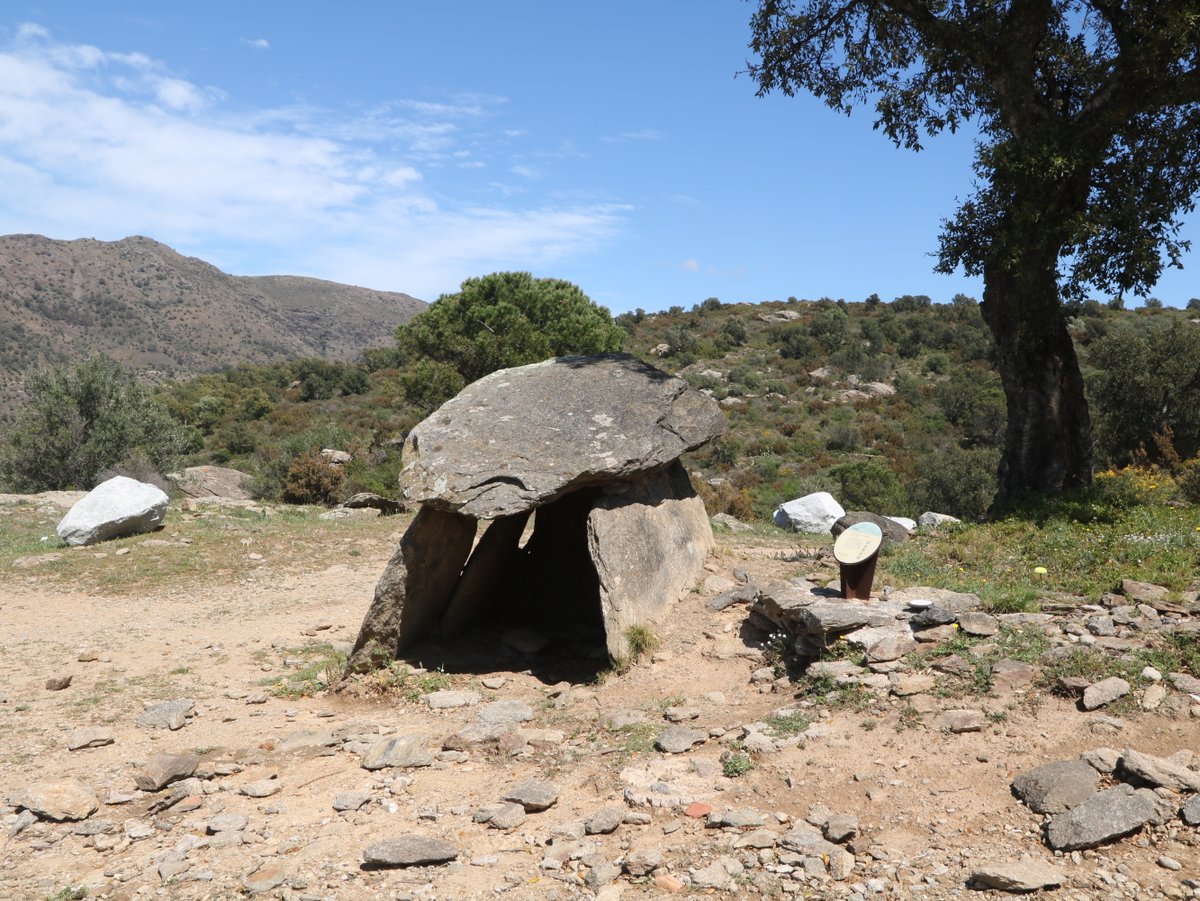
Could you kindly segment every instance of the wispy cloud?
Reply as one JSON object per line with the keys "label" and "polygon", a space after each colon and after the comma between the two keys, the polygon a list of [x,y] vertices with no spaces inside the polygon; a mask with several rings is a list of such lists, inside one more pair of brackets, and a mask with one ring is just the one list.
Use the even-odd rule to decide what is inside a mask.
{"label": "wispy cloud", "polygon": [[641,130],[627,132],[606,136],[602,140],[611,143],[634,142],[656,142],[666,140],[667,136],[665,133],[654,129],[645,129]]}
{"label": "wispy cloud", "polygon": [[268,40],[264,38],[242,38],[240,42],[257,50],[266,50],[270,49],[270,44]]}
{"label": "wispy cloud", "polygon": [[700,262],[694,258],[690,258],[685,260],[680,264],[680,268],[692,272],[698,272],[702,269]]}
{"label": "wispy cloud", "polygon": [[[475,153],[488,145],[484,124],[506,101],[483,94],[449,98],[448,103],[401,99],[375,109],[346,112],[299,105],[246,112],[229,110],[223,92],[172,73],[166,64],[137,53],[117,54],[95,47],[57,42],[43,27],[27,23],[0,52],[0,232],[39,232],[58,237],[149,235],[237,272],[296,272],[423,295],[453,288],[465,277],[498,268],[527,268],[590,253],[616,236],[630,211],[625,206],[519,193],[522,205],[511,198],[486,207],[440,173],[501,163],[530,182],[540,171]],[[474,122],[470,139],[459,130],[465,120]],[[522,133],[505,122],[503,132]]]}

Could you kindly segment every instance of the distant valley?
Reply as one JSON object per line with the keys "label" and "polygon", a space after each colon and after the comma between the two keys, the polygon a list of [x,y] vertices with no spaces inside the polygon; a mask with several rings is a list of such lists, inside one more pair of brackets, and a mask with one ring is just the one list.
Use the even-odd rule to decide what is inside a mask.
{"label": "distant valley", "polygon": [[234,277],[197,258],[183,256],[164,244],[142,236],[109,242],[86,239],[59,241],[36,235],[0,235],[0,414],[10,414],[21,399],[25,377],[37,367],[104,354],[134,370],[180,377],[243,363],[261,363],[306,357],[351,361],[367,348],[391,345],[394,328],[426,308],[427,303],[403,293],[380,291],[298,276]]}

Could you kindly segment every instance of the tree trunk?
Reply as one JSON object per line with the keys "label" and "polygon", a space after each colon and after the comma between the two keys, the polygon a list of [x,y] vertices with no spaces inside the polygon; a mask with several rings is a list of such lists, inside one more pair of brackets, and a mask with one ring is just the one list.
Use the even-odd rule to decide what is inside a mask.
{"label": "tree trunk", "polygon": [[985,289],[981,312],[996,341],[998,369],[1006,396],[1008,419],[1004,453],[1000,464],[998,492],[993,507],[1004,507],[1028,493],[1055,494],[1089,485],[1092,478],[1092,445],[1090,420],[1081,373],[1058,290],[1055,252],[1046,252],[1040,262],[1032,262],[1028,253],[1019,265],[985,266]]}

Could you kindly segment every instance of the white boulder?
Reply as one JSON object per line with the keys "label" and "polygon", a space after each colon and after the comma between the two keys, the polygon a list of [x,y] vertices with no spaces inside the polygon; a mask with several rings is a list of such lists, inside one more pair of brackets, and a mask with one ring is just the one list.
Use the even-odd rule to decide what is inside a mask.
{"label": "white boulder", "polygon": [[937,528],[944,525],[960,524],[961,520],[952,516],[929,511],[922,514],[918,517],[917,524],[920,528],[924,529]]}
{"label": "white boulder", "polygon": [[774,513],[774,522],[782,528],[790,528],[796,531],[815,533],[829,532],[834,523],[845,515],[846,510],[827,492],[818,492],[781,504]]}
{"label": "white boulder", "polygon": [[911,532],[917,528],[917,522],[908,517],[896,516],[887,516],[886,518]]}
{"label": "white boulder", "polygon": [[66,543],[76,546],[89,545],[111,539],[151,531],[160,527],[165,517],[168,501],[167,495],[157,487],[123,476],[117,476],[100,484],[75,504],[57,526],[57,534]]}

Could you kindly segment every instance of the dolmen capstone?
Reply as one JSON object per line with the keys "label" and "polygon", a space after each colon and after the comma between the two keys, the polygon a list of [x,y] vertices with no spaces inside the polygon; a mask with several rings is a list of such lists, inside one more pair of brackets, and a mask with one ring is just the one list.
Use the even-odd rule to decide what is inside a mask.
{"label": "dolmen capstone", "polygon": [[[716,402],[677,379],[625,353],[563,358],[492,373],[472,384],[413,429],[406,439],[400,485],[407,503],[420,507],[379,581],[348,663],[348,671],[363,672],[398,657],[420,639],[453,637],[494,614],[540,622],[550,626],[591,621],[603,626],[607,652],[615,658],[626,655],[629,628],[654,623],[697,579],[713,541],[709,519],[678,457],[724,432],[726,422]],[[521,541],[532,515],[532,535]],[[489,521],[477,543],[479,521]]]}

